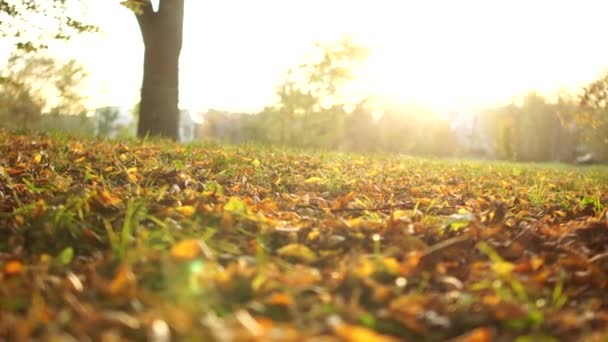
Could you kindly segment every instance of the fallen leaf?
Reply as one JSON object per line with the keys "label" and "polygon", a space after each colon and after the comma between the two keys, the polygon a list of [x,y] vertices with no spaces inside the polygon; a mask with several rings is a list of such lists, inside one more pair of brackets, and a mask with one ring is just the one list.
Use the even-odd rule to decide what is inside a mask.
{"label": "fallen leaf", "polygon": [[473,330],[455,338],[448,341],[451,342],[489,342],[493,341],[493,333],[491,329],[486,327],[481,327]]}
{"label": "fallen leaf", "polygon": [[178,261],[189,261],[201,256],[203,252],[203,248],[200,239],[189,239],[181,241],[176,244],[171,248],[170,253],[171,257]]}
{"label": "fallen leaf", "polygon": [[192,206],[187,205],[185,206],[180,206],[175,208],[175,212],[176,211],[183,215],[187,217],[189,217],[193,216],[196,211],[194,207]]}
{"label": "fallen leaf", "polygon": [[395,342],[399,341],[398,339],[393,337],[381,334],[370,329],[365,327],[348,324],[340,324],[334,327],[334,332],[337,336],[345,341],[350,342]]}
{"label": "fallen leaf", "polygon": [[291,307],[294,303],[293,299],[289,294],[282,292],[277,292],[270,295],[270,297],[264,302],[268,305],[287,307]]}
{"label": "fallen leaf", "polygon": [[137,280],[135,275],[129,266],[125,265],[121,265],[118,269],[114,277],[109,284],[107,288],[107,293],[111,296],[119,296],[132,297],[135,295],[137,288]]}
{"label": "fallen leaf", "polygon": [[301,244],[289,244],[284,246],[277,251],[277,254],[282,257],[289,258],[306,263],[311,263],[317,260],[318,257],[316,253],[312,251],[309,247]]}
{"label": "fallen leaf", "polygon": [[304,183],[309,184],[317,184],[322,182],[323,180],[322,178],[318,177],[312,177],[305,180]]}
{"label": "fallen leaf", "polygon": [[8,276],[13,276],[21,274],[24,270],[23,264],[19,261],[15,260],[11,260],[13,261],[8,261],[4,266],[4,274]]}

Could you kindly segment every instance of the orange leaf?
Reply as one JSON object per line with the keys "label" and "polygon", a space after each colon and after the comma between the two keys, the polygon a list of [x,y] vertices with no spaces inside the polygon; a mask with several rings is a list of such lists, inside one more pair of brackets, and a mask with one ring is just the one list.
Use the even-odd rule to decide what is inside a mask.
{"label": "orange leaf", "polygon": [[129,267],[125,265],[121,265],[116,274],[108,286],[107,293],[112,296],[126,296],[131,297],[135,295],[137,285],[137,281],[135,275]]}
{"label": "orange leaf", "polygon": [[98,197],[101,203],[106,206],[118,206],[121,202],[120,198],[115,197],[106,190],[105,189],[101,191],[98,191]]}
{"label": "orange leaf", "polygon": [[383,335],[365,327],[347,324],[338,324],[334,329],[335,334],[339,337],[345,341],[350,342],[395,342],[399,339],[385,335]]}
{"label": "orange leaf", "polygon": [[465,334],[450,340],[452,342],[491,342],[493,339],[493,335],[492,330],[486,327],[482,327],[473,330]]}
{"label": "orange leaf", "polygon": [[14,260],[7,262],[4,266],[4,274],[8,276],[12,276],[21,274],[23,271],[23,264],[19,261]]}
{"label": "orange leaf", "polygon": [[179,242],[172,247],[170,253],[171,257],[179,261],[187,261],[192,260],[198,257],[202,254],[202,246],[200,240],[196,239],[190,239]]}
{"label": "orange leaf", "polygon": [[275,306],[290,307],[294,304],[293,299],[289,294],[278,292],[280,293],[274,293],[267,299],[266,304]]}
{"label": "orange leaf", "polygon": [[336,210],[344,208],[352,201],[355,196],[355,192],[352,192],[352,191],[347,194],[334,200],[331,207],[332,210]]}

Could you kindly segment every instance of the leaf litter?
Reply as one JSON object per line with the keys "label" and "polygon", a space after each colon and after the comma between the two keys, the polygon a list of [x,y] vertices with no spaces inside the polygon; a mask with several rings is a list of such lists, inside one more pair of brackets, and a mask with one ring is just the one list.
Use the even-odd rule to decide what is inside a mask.
{"label": "leaf litter", "polygon": [[527,341],[554,340],[605,341],[608,336],[608,169],[604,167],[555,167],[506,163],[438,160],[386,155],[380,156],[313,152],[297,152],[276,148],[244,146],[180,145],[162,141],[114,142],[43,135],[20,135],[0,132],[0,340],[139,340],[164,341],[185,339],[228,341]]}

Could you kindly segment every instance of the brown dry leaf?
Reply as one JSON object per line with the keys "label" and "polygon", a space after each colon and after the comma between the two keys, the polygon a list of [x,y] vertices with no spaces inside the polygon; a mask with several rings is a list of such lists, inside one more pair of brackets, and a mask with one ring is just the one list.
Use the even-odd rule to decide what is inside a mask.
{"label": "brown dry leaf", "polygon": [[392,317],[400,322],[413,331],[422,335],[427,332],[426,328],[417,318],[424,316],[422,315],[425,310],[425,306],[430,302],[430,297],[420,294],[412,294],[408,295],[403,295],[397,298],[390,303],[389,308]]}
{"label": "brown dry leaf", "polygon": [[119,206],[121,202],[122,202],[120,198],[113,196],[108,190],[104,189],[100,190],[98,190],[96,198],[98,199],[101,204],[107,207],[115,207]]}
{"label": "brown dry leaf", "polygon": [[73,179],[69,176],[64,176],[58,175],[54,178],[53,182],[54,186],[60,191],[67,191],[73,183]]}

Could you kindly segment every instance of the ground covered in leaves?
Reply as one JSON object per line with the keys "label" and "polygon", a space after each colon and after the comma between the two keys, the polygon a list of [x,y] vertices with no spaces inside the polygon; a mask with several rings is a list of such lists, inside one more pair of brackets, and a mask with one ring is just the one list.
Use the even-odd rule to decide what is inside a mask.
{"label": "ground covered in leaves", "polygon": [[393,155],[369,156],[328,153],[305,153],[265,148],[213,146],[185,146],[164,142],[125,143],[0,133],[0,340],[107,341],[133,340],[292,341],[551,341],[555,340],[606,341],[608,334],[608,169],[602,167],[579,168],[556,165],[532,165],[419,159]]}

